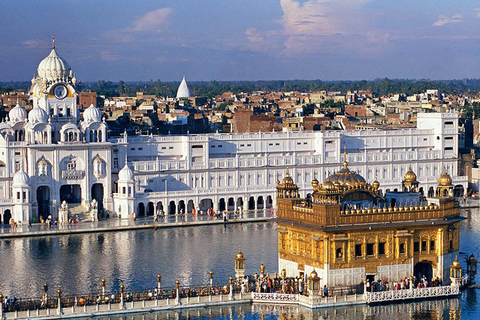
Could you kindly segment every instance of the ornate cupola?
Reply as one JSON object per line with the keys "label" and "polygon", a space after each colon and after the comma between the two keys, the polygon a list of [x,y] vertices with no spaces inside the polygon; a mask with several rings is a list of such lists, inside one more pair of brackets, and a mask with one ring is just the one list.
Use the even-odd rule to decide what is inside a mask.
{"label": "ornate cupola", "polygon": [[452,179],[450,175],[447,173],[445,169],[444,169],[441,174],[438,180],[437,179],[438,183],[436,190],[436,196],[439,197],[453,197],[453,193],[454,187],[452,183]]}
{"label": "ornate cupola", "polygon": [[299,188],[294,182],[289,173],[289,170],[287,166],[287,168],[286,174],[282,182],[278,181],[277,182],[277,198],[299,198]]}
{"label": "ornate cupola", "polygon": [[404,176],[404,178],[402,182],[402,186],[404,191],[413,192],[417,192],[418,188],[418,183],[416,174],[415,174],[412,169],[410,165],[408,170]]}

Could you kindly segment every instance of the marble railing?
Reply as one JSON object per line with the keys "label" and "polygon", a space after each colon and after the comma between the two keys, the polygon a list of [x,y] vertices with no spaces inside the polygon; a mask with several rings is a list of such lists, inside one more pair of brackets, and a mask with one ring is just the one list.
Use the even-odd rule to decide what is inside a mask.
{"label": "marble railing", "polygon": [[398,300],[416,299],[429,298],[451,296],[458,295],[460,292],[459,286],[442,286],[438,287],[434,287],[411,289],[395,290],[375,292],[366,292],[366,303],[373,303],[388,302]]}
{"label": "marble railing", "polygon": [[252,298],[254,302],[271,302],[275,301],[282,302],[292,301],[293,302],[298,302],[299,300],[299,294],[295,294],[273,293],[264,293],[252,292]]}

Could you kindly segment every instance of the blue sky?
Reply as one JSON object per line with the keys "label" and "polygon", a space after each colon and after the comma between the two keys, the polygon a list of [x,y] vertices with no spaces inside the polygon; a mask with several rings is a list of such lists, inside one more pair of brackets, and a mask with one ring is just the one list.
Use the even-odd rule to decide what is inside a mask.
{"label": "blue sky", "polygon": [[139,1],[107,0],[67,0],[61,1],[1,0],[0,5],[0,81],[15,81],[30,80],[39,63],[50,51],[52,34],[55,34],[57,51],[70,64],[78,79],[85,81],[108,80],[145,80],[180,81],[184,74],[188,80],[257,80],[290,79],[351,80],[380,78],[441,79],[480,78],[480,2],[471,0],[454,1],[448,0],[382,0],[151,0]]}

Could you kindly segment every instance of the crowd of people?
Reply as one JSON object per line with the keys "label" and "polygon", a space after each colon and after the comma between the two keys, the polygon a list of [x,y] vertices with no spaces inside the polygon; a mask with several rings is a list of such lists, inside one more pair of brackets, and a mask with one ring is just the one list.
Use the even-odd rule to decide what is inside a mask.
{"label": "crowd of people", "polygon": [[395,290],[399,290],[419,288],[433,287],[442,286],[443,282],[441,278],[437,277],[428,280],[426,276],[423,275],[419,278],[413,276],[409,277],[405,277],[399,281],[395,281],[391,282],[379,280],[370,282],[368,278],[365,285],[366,292],[373,292]]}

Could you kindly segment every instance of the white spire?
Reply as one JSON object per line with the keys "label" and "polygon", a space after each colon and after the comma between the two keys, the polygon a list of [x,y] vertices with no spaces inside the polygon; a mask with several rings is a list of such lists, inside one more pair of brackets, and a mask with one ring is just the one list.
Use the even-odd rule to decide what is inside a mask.
{"label": "white spire", "polygon": [[190,97],[191,94],[186,81],[185,76],[183,76],[183,78],[178,88],[176,98],[179,99],[186,98]]}

